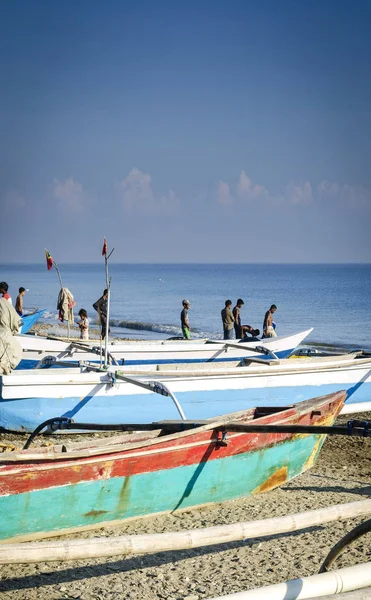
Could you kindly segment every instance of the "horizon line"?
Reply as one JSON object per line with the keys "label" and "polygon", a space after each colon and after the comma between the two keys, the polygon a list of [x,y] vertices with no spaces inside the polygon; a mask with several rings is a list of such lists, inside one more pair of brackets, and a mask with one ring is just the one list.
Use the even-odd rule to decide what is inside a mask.
{"label": "horizon line", "polygon": [[[223,261],[209,262],[197,262],[193,261],[187,262],[164,262],[160,261],[152,262],[142,261],[138,262],[114,261],[110,262],[111,265],[175,265],[220,265],[224,264],[229,265],[304,265],[334,265],[332,266],[341,265],[371,265],[371,261],[327,262],[323,261],[319,262],[304,261],[294,262],[277,262],[279,261],[269,262],[265,261],[259,262],[248,261],[248,262]],[[41,265],[45,264],[45,261],[31,262],[11,261],[13,262],[0,262],[0,267],[3,266]],[[58,262],[57,265],[102,265],[103,263],[99,261],[88,261],[76,262],[69,261],[65,262]]]}

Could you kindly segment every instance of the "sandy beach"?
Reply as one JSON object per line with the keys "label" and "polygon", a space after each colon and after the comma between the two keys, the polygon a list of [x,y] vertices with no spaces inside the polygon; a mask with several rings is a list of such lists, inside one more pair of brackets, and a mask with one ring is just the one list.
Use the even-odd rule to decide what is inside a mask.
{"label": "sandy beach", "polygon": [[[171,600],[201,600],[317,573],[320,566],[331,547],[354,526],[366,518],[359,518],[306,529],[295,533],[196,549],[133,557],[88,560],[62,563],[44,563],[28,565],[12,565],[0,567],[0,589],[3,600],[35,600],[39,598],[53,599],[110,600],[121,598],[136,600],[166,599]],[[371,439],[333,437],[327,439],[314,468],[278,489],[261,495],[182,513],[134,521],[118,527],[105,528],[64,538],[113,536],[127,534],[156,533],[175,531],[274,517],[365,499],[371,496]],[[349,566],[371,560],[371,534],[367,534],[348,548],[336,562],[335,567]],[[363,419],[370,418],[370,413],[358,416]],[[343,416],[337,422],[347,421]]]}

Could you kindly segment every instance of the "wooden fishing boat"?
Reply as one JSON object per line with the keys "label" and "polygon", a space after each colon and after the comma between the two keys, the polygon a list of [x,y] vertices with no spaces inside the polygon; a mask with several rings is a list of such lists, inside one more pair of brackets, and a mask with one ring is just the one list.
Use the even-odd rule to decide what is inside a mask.
{"label": "wooden fishing boat", "polygon": [[171,395],[180,402],[185,417],[189,419],[204,419],[261,405],[281,406],[345,389],[348,395],[347,403],[364,403],[371,399],[371,360],[355,353],[341,356],[317,357],[279,360],[256,363],[248,359],[239,366],[233,364],[211,363],[204,365],[158,365],[156,370],[143,370],[142,366],[111,367],[107,370],[92,366],[76,368],[15,371],[0,378],[0,428],[17,431],[32,431],[43,421],[59,415],[88,423],[111,423],[135,421],[141,423],[157,420],[179,418],[179,410]]}
{"label": "wooden fishing boat", "polygon": [[[250,356],[265,359],[272,357],[272,353],[279,358],[287,357],[308,336],[312,329],[294,334],[261,340],[245,338],[241,340],[236,340],[226,343],[221,340],[162,340],[112,342],[107,345],[107,351],[112,360],[121,365],[146,365],[188,363],[195,363],[208,361],[219,362],[240,360]],[[23,350],[23,356],[18,369],[35,368],[40,361],[48,355],[60,361],[68,362],[85,361],[100,363],[99,353],[105,354],[97,340],[87,343],[80,341],[70,342],[38,336],[21,335],[16,337]]]}
{"label": "wooden fishing boat", "polygon": [[45,309],[41,310],[38,310],[32,313],[25,315],[24,314],[21,318],[21,325],[19,333],[22,334],[27,334],[27,333],[38,320],[42,315],[45,311]]}
{"label": "wooden fishing boat", "polygon": [[[314,399],[280,409],[275,407],[255,408],[231,414],[199,424],[193,424],[191,429],[179,431],[182,424],[178,420],[175,433],[171,432],[175,423],[156,423],[155,430],[110,438],[29,449],[3,453],[0,458],[0,541],[37,539],[114,523],[118,521],[205,505],[268,491],[288,481],[313,465],[326,436],[320,434],[264,433],[264,426],[279,425],[330,426],[340,411],[346,396],[345,391],[323,397]],[[246,433],[243,426],[251,424],[260,427],[258,432]]]}

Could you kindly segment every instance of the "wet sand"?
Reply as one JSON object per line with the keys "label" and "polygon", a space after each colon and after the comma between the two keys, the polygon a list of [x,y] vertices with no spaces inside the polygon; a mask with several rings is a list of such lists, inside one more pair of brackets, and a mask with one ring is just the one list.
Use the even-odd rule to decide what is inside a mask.
{"label": "wet sand", "polygon": [[[111,600],[115,599],[146,600],[156,599],[179,600],[201,600],[317,573],[322,562],[333,545],[354,526],[368,517],[363,517],[310,528],[299,532],[188,550],[133,557],[91,560],[60,563],[43,563],[32,565],[13,565],[0,567],[0,595],[2,600],[70,599],[91,600]],[[327,439],[315,467],[280,488],[261,495],[178,514],[134,521],[118,527],[107,528],[62,538],[93,537],[174,531],[273,517],[365,499],[371,497],[371,439],[332,437]],[[371,560],[371,532],[351,545],[335,563],[334,568],[353,565]],[[361,419],[371,418],[369,413],[356,416]],[[337,422],[345,422],[347,418],[341,417]]]}

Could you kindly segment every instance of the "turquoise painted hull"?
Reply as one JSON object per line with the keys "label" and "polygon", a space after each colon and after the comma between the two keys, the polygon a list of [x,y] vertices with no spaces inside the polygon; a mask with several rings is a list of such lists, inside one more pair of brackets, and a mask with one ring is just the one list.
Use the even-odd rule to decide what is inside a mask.
{"label": "turquoise painted hull", "polygon": [[[47,532],[54,534],[110,522],[120,519],[126,519],[244,497],[275,487],[296,476],[313,464],[323,442],[323,437],[313,435],[288,439],[277,444],[254,451],[186,466],[181,466],[136,475],[70,484],[0,497],[0,540]],[[278,472],[285,473],[284,479],[273,479]],[[270,476],[272,480],[267,486]]]}

